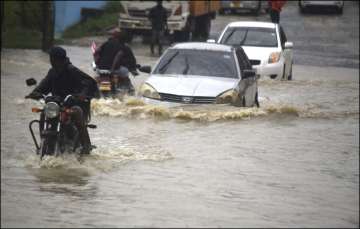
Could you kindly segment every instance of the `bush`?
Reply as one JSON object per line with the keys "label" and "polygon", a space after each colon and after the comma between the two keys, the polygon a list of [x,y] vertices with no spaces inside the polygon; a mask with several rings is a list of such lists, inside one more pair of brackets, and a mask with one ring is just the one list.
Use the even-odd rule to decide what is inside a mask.
{"label": "bush", "polygon": [[104,13],[98,17],[90,18],[84,22],[80,22],[66,29],[63,34],[63,38],[79,38],[85,36],[104,35],[105,31],[109,28],[117,25],[118,15],[122,8],[121,2],[115,1],[108,1],[104,8]]}
{"label": "bush", "polygon": [[42,34],[40,31],[25,29],[27,28],[15,27],[11,27],[13,28],[8,28],[4,31],[2,31],[2,47],[11,48],[17,48],[36,49],[40,49],[41,47]]}

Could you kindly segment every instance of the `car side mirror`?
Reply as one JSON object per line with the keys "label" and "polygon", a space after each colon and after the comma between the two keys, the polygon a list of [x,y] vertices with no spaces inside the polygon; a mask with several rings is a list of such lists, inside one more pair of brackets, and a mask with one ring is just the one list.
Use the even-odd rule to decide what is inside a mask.
{"label": "car side mirror", "polygon": [[208,39],[207,42],[210,43],[216,43],[216,40],[214,39]]}
{"label": "car side mirror", "polygon": [[97,66],[94,61],[93,61],[91,65],[93,70],[95,71],[97,67]]}
{"label": "car side mirror", "polygon": [[26,80],[27,87],[28,86],[32,86],[37,84],[37,82],[34,78],[30,78]]}
{"label": "car side mirror", "polygon": [[256,73],[256,70],[252,69],[246,69],[244,70],[243,71],[242,78],[244,79],[252,77],[255,77]]}
{"label": "car side mirror", "polygon": [[286,49],[292,49],[293,47],[293,42],[285,42],[284,47]]}
{"label": "car side mirror", "polygon": [[146,73],[150,73],[151,71],[151,66],[141,66],[139,69],[139,71]]}

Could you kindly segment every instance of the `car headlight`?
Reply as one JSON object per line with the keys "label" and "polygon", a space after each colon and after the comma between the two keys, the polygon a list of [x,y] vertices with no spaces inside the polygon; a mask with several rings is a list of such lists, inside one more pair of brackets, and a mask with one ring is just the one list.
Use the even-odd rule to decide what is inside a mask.
{"label": "car headlight", "polygon": [[143,95],[141,96],[149,98],[154,99],[159,99],[161,98],[157,91],[151,86],[149,84],[145,83],[141,85],[140,90],[140,95]]}
{"label": "car headlight", "polygon": [[280,52],[274,52],[270,54],[269,58],[268,63],[275,63],[279,61],[280,59]]}
{"label": "car headlight", "polygon": [[231,102],[235,101],[236,97],[238,96],[238,92],[236,90],[232,89],[231,89],[229,90],[228,90],[224,92],[218,96],[217,95],[216,102],[217,103],[233,103]]}
{"label": "car headlight", "polygon": [[54,118],[58,116],[59,114],[59,112],[60,108],[58,104],[54,102],[49,102],[45,105],[44,110],[44,112],[46,117],[52,119],[50,118]]}

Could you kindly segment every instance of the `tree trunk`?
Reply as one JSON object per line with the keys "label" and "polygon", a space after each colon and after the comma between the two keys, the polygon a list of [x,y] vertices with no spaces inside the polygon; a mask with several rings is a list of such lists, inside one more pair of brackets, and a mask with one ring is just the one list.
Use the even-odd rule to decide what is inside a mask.
{"label": "tree trunk", "polygon": [[4,23],[4,1],[1,1],[1,26],[3,29]]}
{"label": "tree trunk", "polygon": [[42,14],[43,18],[42,29],[42,50],[46,52],[52,47],[54,39],[54,12],[53,5],[54,5],[52,1],[45,1],[43,2],[42,3]]}

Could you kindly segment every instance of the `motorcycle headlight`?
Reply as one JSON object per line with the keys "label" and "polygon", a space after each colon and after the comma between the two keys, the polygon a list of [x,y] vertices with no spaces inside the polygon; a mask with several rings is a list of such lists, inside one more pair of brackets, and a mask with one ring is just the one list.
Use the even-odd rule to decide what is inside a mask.
{"label": "motorcycle headlight", "polygon": [[54,118],[58,116],[59,115],[59,111],[60,109],[58,104],[54,102],[49,102],[45,105],[44,110],[44,112],[46,117],[52,119],[50,118]]}
{"label": "motorcycle headlight", "polygon": [[270,54],[269,58],[268,63],[275,63],[279,61],[280,59],[280,52],[274,52]]}
{"label": "motorcycle headlight", "polygon": [[157,91],[151,86],[149,84],[145,83],[140,87],[140,95],[143,95],[141,96],[153,99],[159,99],[161,98]]}
{"label": "motorcycle headlight", "polygon": [[221,103],[219,104],[228,103],[233,103],[231,102],[235,101],[236,97],[238,96],[238,92],[236,90],[232,89],[228,90],[224,92],[218,96],[217,95],[216,102],[217,103]]}

